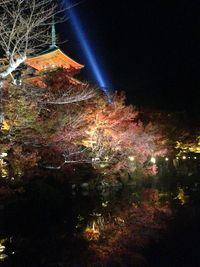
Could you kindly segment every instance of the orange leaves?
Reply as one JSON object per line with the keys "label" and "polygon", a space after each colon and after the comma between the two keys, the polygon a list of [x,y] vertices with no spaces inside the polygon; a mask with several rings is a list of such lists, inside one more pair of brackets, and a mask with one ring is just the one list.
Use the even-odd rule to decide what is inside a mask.
{"label": "orange leaves", "polygon": [[85,111],[85,119],[88,125],[87,133],[88,137],[88,145],[96,143],[97,145],[99,137],[101,137],[102,145],[110,146],[114,147],[119,146],[123,139],[123,137],[125,142],[125,133],[131,122],[136,118],[137,114],[134,110],[132,106],[125,106],[125,99],[123,94],[119,95],[115,93],[112,104],[109,104],[106,100],[102,101],[102,99],[95,99],[88,104]]}
{"label": "orange leaves", "polygon": [[[78,85],[74,87],[70,86],[68,80],[68,72],[62,69],[59,69],[53,72],[44,74],[44,81],[47,85],[47,89],[35,88],[29,85],[21,91],[11,86],[5,95],[6,99],[4,103],[5,115],[7,124],[3,126],[10,134],[4,133],[11,137],[12,141],[23,146],[45,147],[51,151],[56,151],[57,156],[51,155],[50,163],[55,162],[60,168],[65,164],[72,164],[72,162],[85,162],[90,163],[93,168],[101,173],[110,177],[125,174],[131,175],[138,170],[147,169],[146,173],[150,173],[154,174],[156,171],[156,166],[149,166],[146,162],[150,157],[163,155],[163,139],[158,130],[150,123],[145,126],[138,119],[138,113],[133,105],[127,105],[124,93],[119,93],[115,92],[112,99],[112,103],[109,103],[104,95],[90,86]],[[47,153],[47,157],[43,156],[41,161],[46,163],[51,153]],[[41,149],[39,153],[43,155]],[[24,151],[19,152],[23,155]],[[60,165],[59,163],[56,158],[60,160]]]}
{"label": "orange leaves", "polygon": [[92,227],[89,227],[89,226],[85,229],[83,234],[86,240],[87,239],[89,241],[97,241],[99,239],[100,235],[100,230],[99,228],[95,223],[94,221]]}
{"label": "orange leaves", "polygon": [[[86,122],[86,136],[82,143],[85,146],[91,150],[94,155],[102,160],[107,156],[111,165],[115,168],[112,169],[118,172],[123,169],[128,171],[132,171],[136,168],[135,164],[144,164],[152,155],[159,156],[165,153],[163,138],[159,133],[158,128],[155,127],[150,123],[145,126],[137,119],[138,113],[132,105],[127,106],[125,102],[126,99],[124,94],[115,93],[113,97],[113,101],[110,105],[104,98],[95,98],[89,102],[84,111],[84,118]],[[156,170],[156,166],[152,166],[148,171],[148,173],[155,174]],[[134,157],[135,161],[130,164],[129,156]]]}

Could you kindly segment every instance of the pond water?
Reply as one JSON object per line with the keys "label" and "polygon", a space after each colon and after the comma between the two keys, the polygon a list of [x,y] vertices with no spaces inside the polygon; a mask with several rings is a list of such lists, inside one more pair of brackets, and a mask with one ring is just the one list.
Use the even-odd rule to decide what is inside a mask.
{"label": "pond water", "polygon": [[78,190],[72,190],[70,186],[57,184],[54,180],[35,181],[25,187],[24,190],[3,203],[0,210],[0,266],[7,267],[108,267],[120,267],[145,266],[149,267],[164,266],[169,267],[200,266],[200,259],[199,255],[200,247],[199,227],[200,223],[200,180],[198,176],[175,177],[170,175],[165,177],[158,177],[136,183],[132,186],[105,188],[90,191],[86,189]]}

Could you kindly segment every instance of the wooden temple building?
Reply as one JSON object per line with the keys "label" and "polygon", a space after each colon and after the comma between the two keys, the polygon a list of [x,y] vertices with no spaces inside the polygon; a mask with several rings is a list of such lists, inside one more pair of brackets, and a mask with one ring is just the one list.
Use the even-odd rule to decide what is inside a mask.
{"label": "wooden temple building", "polygon": [[51,46],[48,50],[37,56],[28,58],[25,62],[25,66],[26,64],[29,69],[31,68],[30,73],[32,73],[32,77],[30,77],[31,75],[25,79],[25,82],[31,83],[37,86],[43,87],[45,86],[42,81],[45,75],[49,72],[57,69],[62,68],[67,71],[66,72],[66,80],[68,81],[69,85],[82,85],[84,84],[77,79],[73,77],[80,72],[80,71],[84,66],[78,63],[65,54],[56,46]]}
{"label": "wooden temple building", "polygon": [[[85,67],[77,62],[64,53],[56,44],[56,35],[54,19],[53,17],[52,28],[52,42],[49,48],[41,53],[40,54],[28,57],[25,62],[10,75],[10,78],[14,79],[14,84],[20,85],[23,79],[23,83],[29,83],[42,88],[46,86],[43,82],[45,77],[48,73],[59,69],[63,69],[66,74],[66,82],[70,85],[86,85],[74,77],[79,73],[81,69]],[[0,65],[3,70],[8,66],[8,62],[7,58],[0,58]]]}
{"label": "wooden temple building", "polygon": [[[86,86],[86,84],[82,82],[75,78],[75,75],[79,73],[81,69],[85,66],[80,64],[71,58],[59,49],[59,48],[56,44],[56,40],[55,25],[56,24],[52,23],[52,43],[49,48],[38,55],[29,57],[27,59],[22,66],[21,66],[8,78],[14,80],[14,84],[19,85],[23,83],[27,84],[31,84],[37,87],[44,89],[48,86],[44,81],[48,74],[57,70],[64,70],[64,82],[72,86]],[[1,101],[1,95],[0,98],[0,130],[5,122],[4,118],[4,114]],[[7,67],[8,63],[6,58],[0,59],[0,64],[3,68]]]}
{"label": "wooden temple building", "polygon": [[45,85],[43,82],[45,75],[49,72],[53,71],[57,69],[64,69],[66,74],[66,80],[69,84],[70,85],[86,85],[80,81],[74,77],[74,76],[80,72],[80,70],[84,68],[84,65],[82,65],[78,63],[63,52],[60,50],[56,44],[56,40],[55,25],[56,24],[52,23],[52,43],[49,48],[49,49],[36,56],[30,57],[25,61],[25,64],[29,70],[28,72],[32,74],[33,75],[29,75],[29,77],[25,78],[24,82],[27,82],[43,88]]}

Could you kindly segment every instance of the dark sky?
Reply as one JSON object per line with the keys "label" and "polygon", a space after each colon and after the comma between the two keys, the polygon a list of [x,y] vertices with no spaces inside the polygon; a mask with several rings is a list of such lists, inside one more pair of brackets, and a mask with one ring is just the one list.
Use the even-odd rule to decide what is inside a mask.
{"label": "dark sky", "polygon": [[[166,109],[173,110],[186,110],[197,112],[200,110],[199,105],[198,93],[200,89],[200,65],[199,61],[200,51],[200,0],[167,1],[163,0],[136,0],[125,1],[103,0],[85,0],[75,9],[78,15],[89,39],[94,51],[99,55],[102,67],[106,72],[113,89],[126,91],[129,102],[134,104]],[[87,68],[87,62],[83,56],[80,45],[68,21],[62,29],[65,37],[68,41],[64,46],[65,51],[66,51],[77,60],[86,65],[85,78],[90,79],[90,74]]]}

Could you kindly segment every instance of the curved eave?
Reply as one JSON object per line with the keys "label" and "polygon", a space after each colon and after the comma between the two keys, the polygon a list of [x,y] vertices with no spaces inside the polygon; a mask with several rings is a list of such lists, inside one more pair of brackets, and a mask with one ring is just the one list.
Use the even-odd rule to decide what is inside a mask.
{"label": "curved eave", "polygon": [[59,49],[58,48],[52,51],[47,51],[47,52],[37,56],[29,58],[24,63],[40,71],[54,67],[62,67],[66,69],[72,69],[79,70],[85,67],[82,65],[78,63],[74,60],[68,56]]}

